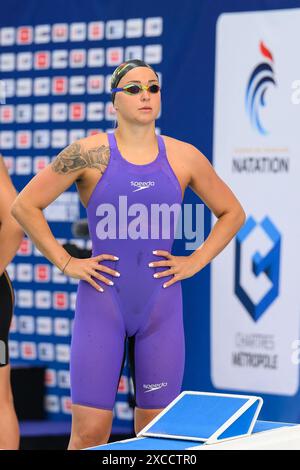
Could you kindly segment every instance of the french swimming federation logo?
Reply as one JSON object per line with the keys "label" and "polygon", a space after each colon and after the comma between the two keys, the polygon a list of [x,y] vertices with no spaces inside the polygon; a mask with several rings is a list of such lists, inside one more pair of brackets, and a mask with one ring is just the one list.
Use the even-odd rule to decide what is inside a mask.
{"label": "french swimming federation logo", "polygon": [[262,135],[268,134],[268,131],[263,126],[261,120],[260,114],[261,107],[266,107],[266,93],[270,85],[276,86],[273,67],[274,63],[273,57],[269,49],[268,49],[261,40],[259,44],[260,51],[265,60],[257,65],[250,75],[246,91],[245,99],[246,113],[247,111],[252,127]]}
{"label": "french swimming federation logo", "polygon": [[[255,322],[258,321],[279,294],[279,278],[281,235],[272,222],[269,217],[265,217],[258,225],[251,215],[236,236],[235,257],[235,293]],[[254,230],[259,227],[262,232],[262,236],[266,240],[256,238]],[[261,252],[252,248],[256,245],[261,247]],[[265,253],[261,255],[263,248],[263,244]],[[247,274],[247,269],[250,270]]]}

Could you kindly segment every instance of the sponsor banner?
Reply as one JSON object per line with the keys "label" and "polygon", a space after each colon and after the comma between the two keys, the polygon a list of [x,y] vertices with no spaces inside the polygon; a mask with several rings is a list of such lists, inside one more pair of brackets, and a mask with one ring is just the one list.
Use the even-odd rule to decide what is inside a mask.
{"label": "sponsor banner", "polygon": [[211,279],[211,375],[214,386],[219,389],[241,390],[279,395],[295,395],[299,387],[299,363],[293,355],[295,344],[299,336],[299,290],[300,266],[296,259],[299,248],[300,224],[294,215],[299,213],[299,178],[300,174],[299,107],[292,99],[293,85],[300,71],[297,55],[297,45],[300,38],[300,9],[222,14],[217,23],[213,162],[216,171],[230,186],[240,201],[246,213],[246,222],[231,242],[212,262]]}

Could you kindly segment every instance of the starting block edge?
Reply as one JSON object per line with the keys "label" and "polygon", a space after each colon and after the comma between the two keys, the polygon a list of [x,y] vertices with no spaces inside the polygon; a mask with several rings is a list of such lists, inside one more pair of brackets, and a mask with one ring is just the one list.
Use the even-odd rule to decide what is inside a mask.
{"label": "starting block edge", "polygon": [[[208,445],[214,443],[226,440],[230,440],[251,434],[264,400],[260,396],[248,395],[233,394],[210,392],[205,392],[191,391],[187,390],[182,392],[160,413],[137,434],[137,437],[153,437],[173,439],[181,439],[192,440],[198,442],[202,442]],[[182,399],[186,395],[199,395],[235,398],[246,400],[248,401],[245,403],[210,436],[204,438],[195,436],[191,436],[154,432],[149,431],[151,427],[161,419],[169,410],[175,406],[178,401]],[[227,430],[228,430],[232,424],[236,423],[239,418],[252,406],[256,403],[257,401],[257,405],[247,431],[240,434],[220,439],[217,438]]]}

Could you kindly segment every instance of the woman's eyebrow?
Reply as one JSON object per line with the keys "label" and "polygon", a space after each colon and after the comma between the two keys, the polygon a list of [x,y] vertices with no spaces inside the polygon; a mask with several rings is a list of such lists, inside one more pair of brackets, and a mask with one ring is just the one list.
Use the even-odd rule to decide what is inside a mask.
{"label": "woman's eyebrow", "polygon": [[[134,83],[141,83],[141,81],[135,80],[130,80],[130,81],[125,84],[136,82]],[[150,82],[156,82],[159,80],[148,80],[148,84]]]}

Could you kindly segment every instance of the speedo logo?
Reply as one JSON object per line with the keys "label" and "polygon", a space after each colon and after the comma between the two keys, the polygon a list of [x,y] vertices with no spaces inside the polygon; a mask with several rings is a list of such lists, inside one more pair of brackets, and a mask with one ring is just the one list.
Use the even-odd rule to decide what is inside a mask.
{"label": "speedo logo", "polygon": [[161,389],[162,388],[167,386],[167,383],[165,382],[158,384],[143,384],[143,387],[145,390],[146,388],[145,393]]}
{"label": "speedo logo", "polygon": [[133,192],[139,191],[145,189],[149,189],[147,188],[152,187],[156,184],[155,183],[154,181],[131,181],[131,186],[132,186],[136,188]]}

